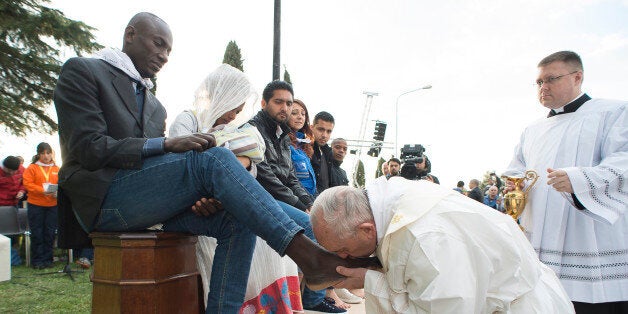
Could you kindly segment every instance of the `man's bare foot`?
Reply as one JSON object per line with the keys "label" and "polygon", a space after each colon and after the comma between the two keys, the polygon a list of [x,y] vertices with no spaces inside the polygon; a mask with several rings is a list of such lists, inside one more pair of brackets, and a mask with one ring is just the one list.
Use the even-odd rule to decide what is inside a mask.
{"label": "man's bare foot", "polygon": [[321,290],[339,283],[345,279],[345,277],[336,272],[336,266],[342,266],[349,268],[377,268],[382,266],[377,258],[352,258],[342,259],[336,254],[330,252],[324,249],[312,241],[301,233],[295,236],[287,248],[286,253],[300,268],[304,275],[304,280],[307,286],[312,290]]}
{"label": "man's bare foot", "polygon": [[333,299],[335,303],[334,305],[337,307],[344,309],[348,309],[352,306],[351,305],[346,303],[337,296],[339,295],[336,294],[334,289],[326,289],[326,297]]}

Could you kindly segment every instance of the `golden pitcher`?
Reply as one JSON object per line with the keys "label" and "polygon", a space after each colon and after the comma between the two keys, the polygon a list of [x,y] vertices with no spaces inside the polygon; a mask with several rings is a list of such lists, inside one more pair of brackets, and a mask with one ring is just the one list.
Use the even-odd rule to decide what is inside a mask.
{"label": "golden pitcher", "polygon": [[[534,185],[538,178],[538,174],[533,170],[527,170],[523,176],[508,176],[504,175],[501,177],[508,181],[513,182],[515,190],[511,191],[504,196],[504,206],[506,213],[512,217],[516,222],[524,210],[526,203],[528,194],[530,190]],[[523,182],[529,180],[533,180],[523,192],[521,188]]]}

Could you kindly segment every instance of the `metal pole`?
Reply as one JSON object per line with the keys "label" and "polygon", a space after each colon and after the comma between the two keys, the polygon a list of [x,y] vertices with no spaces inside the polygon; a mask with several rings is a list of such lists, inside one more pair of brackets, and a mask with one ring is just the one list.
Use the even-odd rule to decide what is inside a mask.
{"label": "metal pole", "polygon": [[281,0],[274,0],[274,28],[273,51],[273,71],[272,69],[273,76],[272,81],[280,79],[280,39],[281,5]]}
{"label": "metal pole", "polygon": [[[373,100],[373,96],[378,96],[378,93],[374,92],[368,92],[364,91],[363,94],[367,95],[361,123],[358,139],[363,142],[364,138],[365,132],[371,105]],[[357,155],[357,160],[355,161],[353,169],[354,169],[352,177],[353,177],[353,182],[357,181],[356,180],[357,171],[361,158],[361,147],[358,147],[356,157]]]}
{"label": "metal pole", "polygon": [[[401,96],[414,92],[425,89],[430,89],[433,87],[430,85],[426,85],[426,86],[405,92],[400,94],[397,98],[395,105],[395,119],[396,117],[395,126],[395,154],[399,153],[398,136],[398,103]],[[394,155],[398,157],[400,155]]]}

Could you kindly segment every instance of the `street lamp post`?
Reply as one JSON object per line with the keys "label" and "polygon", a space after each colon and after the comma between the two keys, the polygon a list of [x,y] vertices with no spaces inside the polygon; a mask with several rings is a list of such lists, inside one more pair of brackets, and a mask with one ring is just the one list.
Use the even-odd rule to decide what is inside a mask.
{"label": "street lamp post", "polygon": [[431,89],[433,87],[430,85],[426,85],[426,86],[401,93],[397,98],[395,106],[395,116],[396,120],[395,125],[395,154],[399,153],[398,142],[398,103],[401,96],[414,92],[421,90],[427,89]]}

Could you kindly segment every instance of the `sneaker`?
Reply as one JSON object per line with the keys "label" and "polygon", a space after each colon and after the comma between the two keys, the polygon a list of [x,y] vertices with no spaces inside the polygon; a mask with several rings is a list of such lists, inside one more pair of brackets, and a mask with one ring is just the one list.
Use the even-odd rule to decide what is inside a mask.
{"label": "sneaker", "polygon": [[305,312],[306,314],[323,313],[344,313],[348,312],[344,309],[337,307],[331,303],[326,299],[323,299],[323,301],[317,305],[313,307],[304,307]]}
{"label": "sneaker", "polygon": [[361,303],[363,299],[353,294],[349,291],[346,289],[335,289],[335,291],[337,295],[340,299],[346,303],[355,304]]}
{"label": "sneaker", "polygon": [[91,266],[91,262],[86,258],[84,257],[77,259],[75,263],[79,265],[80,267],[84,269],[89,269]]}

